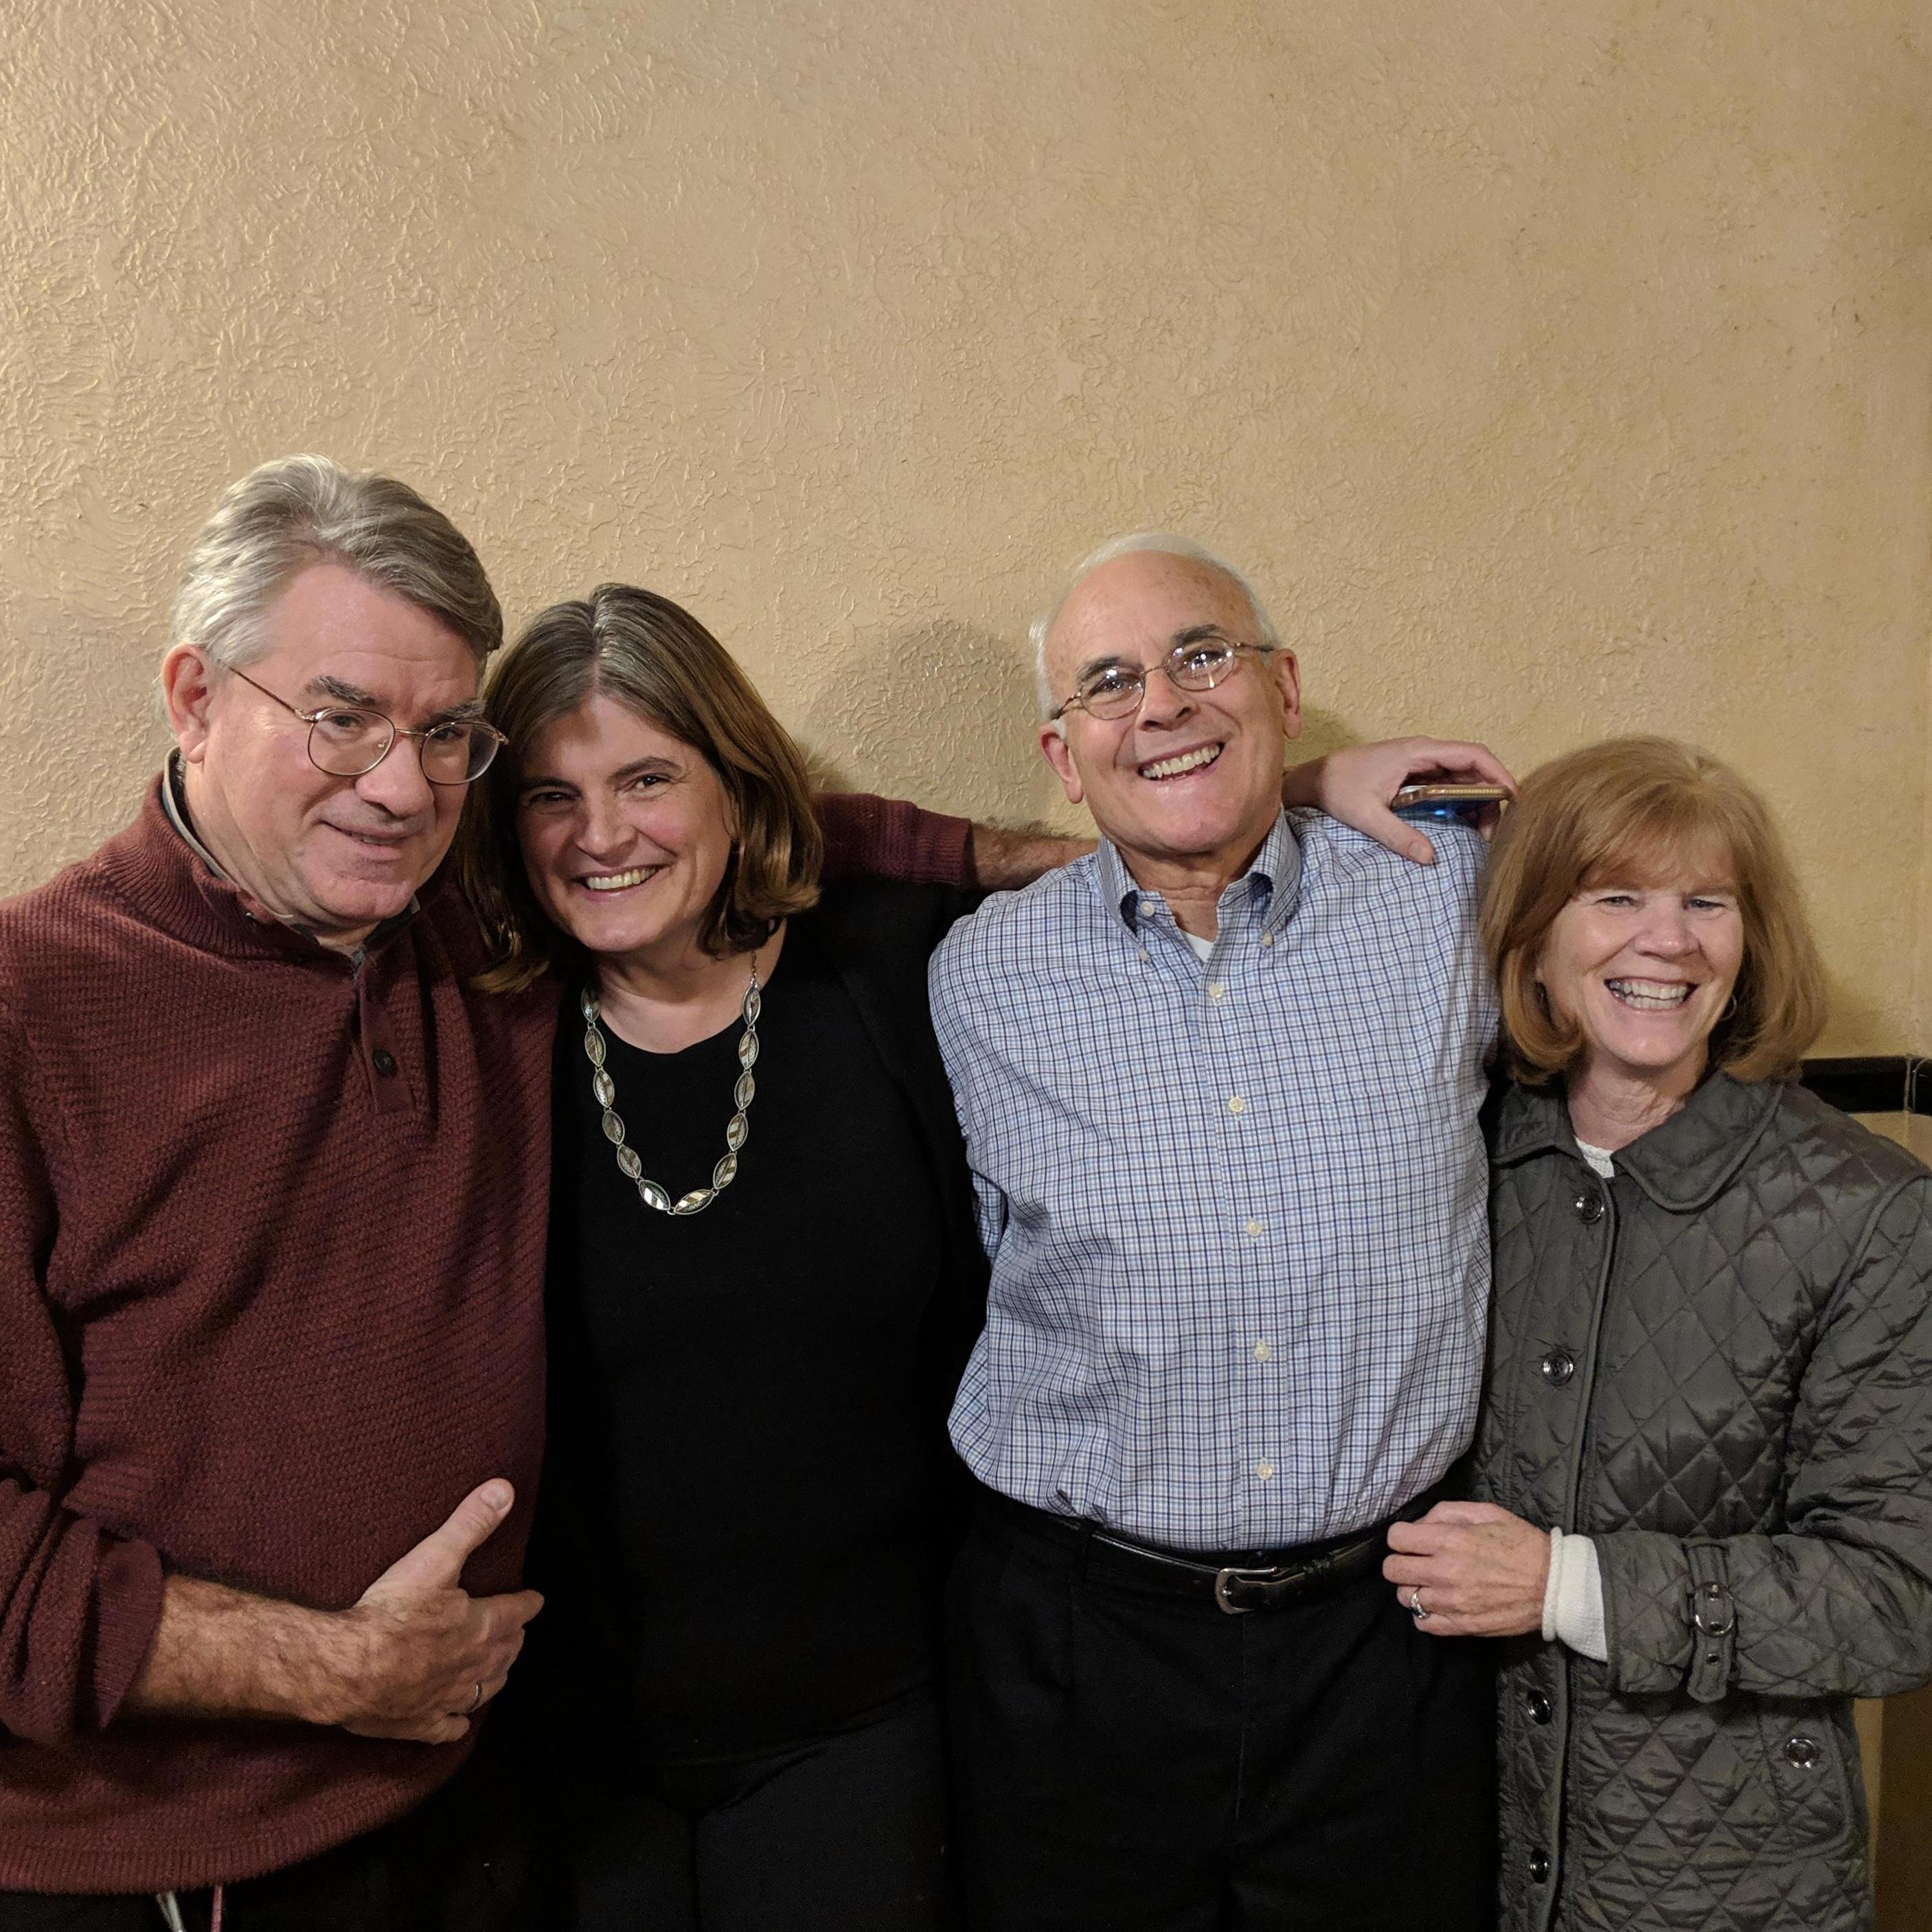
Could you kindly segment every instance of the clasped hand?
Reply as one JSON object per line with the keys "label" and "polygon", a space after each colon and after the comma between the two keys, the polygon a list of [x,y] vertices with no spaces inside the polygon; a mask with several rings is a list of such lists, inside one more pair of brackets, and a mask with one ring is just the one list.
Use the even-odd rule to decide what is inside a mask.
{"label": "clasped hand", "polygon": [[460,1585],[467,1558],[501,1525],[514,1500],[510,1484],[493,1478],[468,1496],[442,1526],[392,1565],[340,1618],[344,1651],[340,1674],[344,1706],[331,1720],[359,1736],[439,1744],[455,1742],[466,1734],[475,1713],[500,1691],[523,1645],[525,1625],[542,1606],[542,1597],[528,1590],[487,1598],[472,1598]]}
{"label": "clasped hand", "polygon": [[1550,1536],[1508,1511],[1491,1504],[1452,1501],[1438,1503],[1416,1522],[1396,1522],[1388,1533],[1390,1554],[1382,1566],[1404,1609],[1414,1612],[1415,1592],[1422,1592],[1418,1628],[1431,1636],[1504,1636],[1540,1630],[1550,1555]]}

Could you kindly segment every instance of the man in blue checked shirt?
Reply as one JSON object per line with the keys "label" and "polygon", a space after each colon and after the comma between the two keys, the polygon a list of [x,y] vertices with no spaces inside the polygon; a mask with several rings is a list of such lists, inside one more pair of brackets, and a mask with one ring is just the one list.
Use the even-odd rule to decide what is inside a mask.
{"label": "man in blue checked shirt", "polygon": [[1473,921],[1482,842],[1460,825],[1442,831],[1434,867],[1414,866],[1330,820],[1280,806],[1283,754],[1300,727],[1298,667],[1240,575],[1184,538],[1142,536],[1090,557],[1054,611],[1037,625],[1046,758],[1103,834],[1098,852],[986,906],[953,930],[932,962],[932,1010],[966,1138],[992,1270],[987,1324],[952,1412],[953,1441],[984,1491],[954,1586],[952,1649],[966,1879],[975,1926],[1089,1932],[1307,1926],[1467,1932],[1493,1923],[1491,1684],[1480,1648],[1426,1639],[1380,1576],[1389,1522],[1425,1511],[1472,1432],[1481,1373],[1489,1268],[1480,1108],[1495,1015]]}

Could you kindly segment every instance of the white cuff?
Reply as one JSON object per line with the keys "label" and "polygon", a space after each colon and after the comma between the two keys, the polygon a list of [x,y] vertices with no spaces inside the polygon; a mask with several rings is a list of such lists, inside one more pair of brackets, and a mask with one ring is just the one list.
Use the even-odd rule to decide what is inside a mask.
{"label": "white cuff", "polygon": [[1545,1640],[1558,1640],[1581,1654],[1600,1662],[1607,1661],[1607,1645],[1600,1563],[1594,1544],[1588,1538],[1551,1528],[1551,1556],[1543,1608],[1541,1633]]}

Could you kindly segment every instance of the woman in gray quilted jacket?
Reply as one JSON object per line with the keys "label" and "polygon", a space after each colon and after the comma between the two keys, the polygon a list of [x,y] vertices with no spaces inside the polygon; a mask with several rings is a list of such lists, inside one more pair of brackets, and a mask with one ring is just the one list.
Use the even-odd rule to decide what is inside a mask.
{"label": "woman in gray quilted jacket", "polygon": [[1630,739],[1577,752],[1533,773],[1496,842],[1483,925],[1499,981],[1510,1085],[1499,1096],[1492,1137],[1495,1284],[1488,1390],[1477,1444],[1475,1499],[1392,1530],[1386,1574],[1426,1632],[1506,1638],[1499,1711],[1503,1925],[1510,1932],[1588,1928],[1848,1932],[1871,1923],[1866,1816],[1850,1701],[1903,1692],[1932,1678],[1932,1180],[1914,1160],[1790,1083],[1823,1018],[1820,974],[1786,860],[1760,800],[1722,764],[1666,740]]}

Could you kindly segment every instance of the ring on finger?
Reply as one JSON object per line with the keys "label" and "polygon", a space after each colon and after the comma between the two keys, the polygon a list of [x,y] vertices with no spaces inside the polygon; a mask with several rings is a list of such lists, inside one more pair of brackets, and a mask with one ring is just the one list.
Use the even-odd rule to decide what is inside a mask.
{"label": "ring on finger", "polygon": [[1422,1599],[1423,1586],[1418,1585],[1413,1587],[1407,1606],[1417,1622],[1425,1621],[1431,1613],[1424,1607]]}
{"label": "ring on finger", "polygon": [[476,1682],[472,1700],[464,1714],[466,1718],[474,1716],[484,1702],[484,1684],[481,1680]]}

